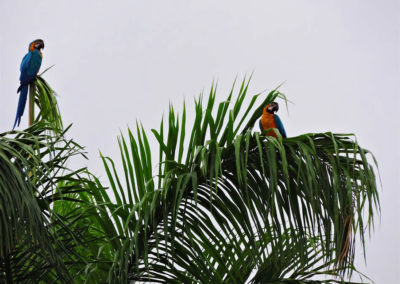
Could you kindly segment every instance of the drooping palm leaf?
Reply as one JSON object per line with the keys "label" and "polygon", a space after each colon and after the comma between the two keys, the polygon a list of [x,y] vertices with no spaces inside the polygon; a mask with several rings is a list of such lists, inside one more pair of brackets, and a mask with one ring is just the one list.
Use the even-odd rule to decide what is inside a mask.
{"label": "drooping palm leaf", "polygon": [[[71,140],[65,138],[64,132],[53,133],[54,126],[46,121],[42,121],[23,131],[0,134],[0,227],[1,231],[0,246],[0,282],[35,283],[40,279],[46,282],[61,281],[71,281],[82,274],[88,261],[92,261],[102,257],[97,247],[93,248],[93,252],[87,248],[93,243],[93,238],[100,238],[99,245],[104,234],[94,232],[97,226],[91,220],[97,213],[92,205],[90,199],[94,191],[101,190],[88,177],[85,169],[71,171],[65,165],[72,156],[83,155],[81,147]],[[105,276],[110,265],[107,265]]]}
{"label": "drooping palm leaf", "polygon": [[[287,139],[264,137],[251,130],[266,104],[283,95],[276,90],[270,92],[255,109],[256,101],[262,94],[253,96],[245,112],[240,112],[247,93],[249,82],[244,80],[232,108],[233,88],[225,101],[213,112],[216,88],[212,86],[205,109],[201,99],[195,101],[195,117],[188,142],[186,138],[186,111],[185,106],[180,120],[170,106],[166,133],[163,120],[158,131],[152,130],[160,146],[158,177],[153,178],[150,147],[144,130],[138,127],[136,139],[129,130],[129,141],[122,136],[119,141],[124,172],[124,182],[119,176],[111,159],[103,157],[106,170],[117,201],[115,205],[109,202],[105,203],[114,220],[119,233],[124,239],[109,276],[110,282],[123,282],[136,279],[166,282],[178,281],[182,283],[207,282],[211,279],[220,283],[232,283],[244,281],[251,271],[262,270],[269,263],[277,263],[286,250],[280,239],[289,237],[291,246],[298,254],[296,266],[291,269],[300,276],[308,266],[309,275],[322,272],[314,269],[315,261],[306,253],[311,239],[315,240],[321,253],[321,258],[327,265],[322,267],[326,272],[334,262],[338,271],[351,272],[355,237],[353,232],[357,231],[363,243],[364,230],[363,215],[367,208],[368,226],[379,203],[373,170],[366,156],[368,152],[360,147],[347,135],[339,135],[330,133],[308,134]],[[243,266],[248,273],[242,274]]]}

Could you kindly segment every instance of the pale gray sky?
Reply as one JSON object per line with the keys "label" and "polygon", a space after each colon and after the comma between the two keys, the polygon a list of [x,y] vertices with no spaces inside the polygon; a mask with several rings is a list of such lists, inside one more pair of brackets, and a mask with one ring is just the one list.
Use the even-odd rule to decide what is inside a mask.
{"label": "pale gray sky", "polygon": [[[381,194],[382,217],[377,221],[374,234],[367,244],[367,265],[364,264],[362,254],[358,251],[358,267],[379,284],[400,282],[400,233],[399,162],[400,158],[399,101],[400,50],[399,35],[399,1],[344,0],[316,1],[165,1],[12,1],[0,0],[0,88],[1,92],[0,133],[9,130],[14,121],[18,97],[15,92],[19,84],[19,65],[30,41],[37,38],[45,39],[43,69],[53,64],[57,65],[44,76],[58,94],[61,111],[66,124],[74,123],[69,135],[86,147],[90,158],[87,164],[91,170],[104,177],[98,150],[119,160],[116,138],[120,130],[125,131],[127,125],[134,127],[136,119],[140,119],[147,130],[158,127],[162,114],[167,113],[169,100],[179,108],[184,98],[190,111],[193,99],[203,88],[207,91],[213,79],[219,79],[218,99],[223,101],[236,75],[241,77],[254,71],[251,87],[253,93],[272,88],[285,81],[281,89],[294,104],[289,106],[289,115],[283,107],[279,113],[290,137],[303,133],[331,131],[341,133],[355,133],[360,144],[374,153],[379,163],[383,187]],[[25,127],[28,119],[25,113],[20,126]]]}

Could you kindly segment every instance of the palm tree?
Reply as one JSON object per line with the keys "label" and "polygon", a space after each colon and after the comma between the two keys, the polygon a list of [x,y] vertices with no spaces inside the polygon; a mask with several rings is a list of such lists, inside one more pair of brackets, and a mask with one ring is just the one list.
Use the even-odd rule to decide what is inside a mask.
{"label": "palm tree", "polygon": [[[102,157],[116,203],[97,198],[98,205],[105,205],[119,236],[119,245],[108,278],[108,282],[121,283],[132,281],[171,283],[323,283],[341,282],[350,277],[355,269],[353,265],[356,232],[364,248],[364,231],[373,224],[374,212],[380,208],[374,172],[369,162],[373,156],[355,142],[352,134],[311,133],[285,139],[266,136],[252,129],[262,112],[262,107],[278,98],[287,99],[276,89],[267,95],[259,94],[253,96],[243,112],[249,81],[245,79],[240,86],[236,100],[233,99],[234,85],[227,98],[215,110],[216,87],[212,86],[205,107],[201,97],[195,101],[195,119],[187,137],[185,105],[180,118],[170,106],[166,128],[162,119],[159,130],[151,129],[159,145],[158,172],[153,174],[152,154],[146,133],[141,125],[137,125],[136,138],[129,129],[127,139],[122,135],[119,140],[123,172],[122,177],[117,171],[114,161],[108,157]],[[315,276],[323,274],[334,278],[327,280],[315,280]],[[257,98],[263,98],[261,103],[256,104]],[[110,241],[115,235],[109,234]]]}
{"label": "palm tree", "polygon": [[[92,180],[90,175],[85,168],[72,170],[66,166],[72,156],[85,156],[82,147],[72,140],[66,138],[66,133],[70,127],[63,128],[54,93],[45,80],[38,75],[30,90],[39,111],[34,122],[29,128],[22,131],[12,131],[0,134],[0,283],[37,283],[41,280],[47,283],[60,281],[64,282],[83,279],[85,269],[100,258],[111,258],[106,250],[99,254],[97,246],[102,245],[102,233],[97,231],[96,214],[92,201],[93,195],[104,189],[98,187]],[[110,265],[106,265],[106,271],[102,277],[103,265],[97,264],[97,277],[106,278]]]}
{"label": "palm tree", "polygon": [[67,183],[75,181],[80,171],[70,172],[65,167],[65,162],[69,157],[79,154],[80,147],[58,135],[54,136],[45,133],[54,130],[53,125],[43,121],[35,124],[24,131],[18,132],[15,137],[9,137],[11,133],[4,133],[0,135],[0,197],[0,213],[2,217],[0,221],[1,234],[0,243],[0,280],[5,280],[9,283],[17,283],[29,280],[33,282],[38,279],[59,279],[68,280],[72,279],[62,258],[69,253],[66,245],[69,228],[66,221],[52,210],[52,203],[79,189],[68,187]]}
{"label": "palm tree", "polygon": [[[72,281],[79,283],[125,283],[130,281],[164,283],[326,283],[346,281],[356,269],[353,265],[356,234],[364,248],[364,232],[372,225],[375,212],[380,209],[371,154],[356,143],[353,135],[327,133],[307,134],[286,139],[267,137],[251,129],[261,115],[263,106],[277,99],[287,99],[278,90],[256,95],[247,100],[248,80],[244,79],[234,100],[235,83],[226,100],[215,106],[216,86],[212,86],[205,106],[202,97],[195,101],[194,120],[192,127],[187,127],[185,105],[181,117],[170,107],[167,122],[161,121],[160,128],[152,131],[160,147],[155,172],[152,153],[147,135],[142,126],[137,124],[136,135],[129,129],[127,139],[122,134],[118,141],[121,153],[122,172],[118,173],[116,164],[111,158],[102,156],[112,193],[85,168],[74,170],[67,167],[68,160],[75,155],[86,157],[82,147],[65,136],[69,128],[63,128],[53,91],[40,76],[33,89],[39,112],[34,124],[25,130],[0,134],[0,282],[13,283],[61,282]],[[322,281],[319,274],[332,279]]]}

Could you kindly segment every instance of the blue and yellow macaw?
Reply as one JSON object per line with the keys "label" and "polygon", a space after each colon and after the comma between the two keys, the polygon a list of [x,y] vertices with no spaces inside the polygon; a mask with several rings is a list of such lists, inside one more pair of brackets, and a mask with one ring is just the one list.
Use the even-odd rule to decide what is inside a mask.
{"label": "blue and yellow macaw", "polygon": [[[279,117],[275,112],[279,111],[279,106],[277,102],[273,102],[269,104],[264,108],[262,116],[259,122],[260,130],[262,131],[273,128],[277,128],[282,137],[285,138],[287,137],[284,127]],[[270,136],[277,137],[276,133],[275,133],[272,129],[265,134],[266,136]]]}
{"label": "blue and yellow macaw", "polygon": [[29,44],[28,53],[24,57],[21,63],[20,68],[20,85],[17,91],[20,95],[18,104],[16,117],[13,128],[13,130],[17,124],[19,126],[25,107],[27,99],[28,89],[29,83],[33,82],[40,68],[42,60],[42,53],[41,51],[44,47],[44,43],[42,39],[37,39]]}

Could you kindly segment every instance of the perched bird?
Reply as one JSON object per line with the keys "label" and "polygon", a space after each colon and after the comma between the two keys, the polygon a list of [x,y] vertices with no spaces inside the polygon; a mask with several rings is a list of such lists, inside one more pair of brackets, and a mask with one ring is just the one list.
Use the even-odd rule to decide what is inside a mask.
{"label": "perched bird", "polygon": [[[275,112],[279,111],[279,106],[277,102],[273,102],[269,104],[264,108],[262,116],[259,122],[260,130],[263,131],[272,128],[277,128],[284,139],[285,138],[287,137],[284,127],[279,117]],[[276,133],[272,130],[271,130],[266,133],[267,136],[270,136],[277,137]]]}
{"label": "perched bird", "polygon": [[28,89],[29,83],[33,82],[40,68],[42,60],[42,53],[41,51],[44,47],[44,43],[42,39],[37,39],[30,43],[29,46],[28,52],[22,60],[20,67],[20,85],[17,91],[20,95],[17,110],[16,117],[13,128],[13,130],[17,124],[19,126],[22,115],[23,115],[27,99]]}

